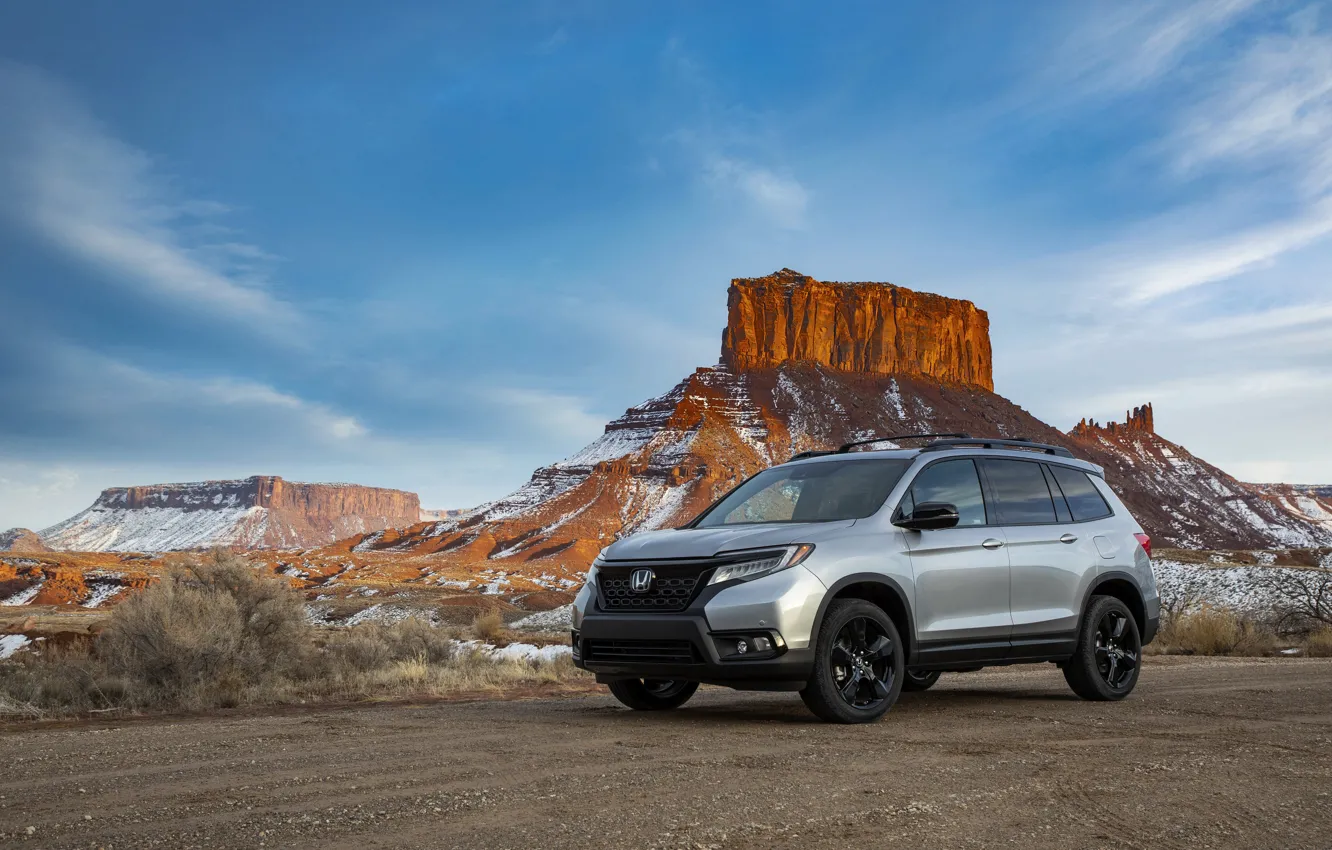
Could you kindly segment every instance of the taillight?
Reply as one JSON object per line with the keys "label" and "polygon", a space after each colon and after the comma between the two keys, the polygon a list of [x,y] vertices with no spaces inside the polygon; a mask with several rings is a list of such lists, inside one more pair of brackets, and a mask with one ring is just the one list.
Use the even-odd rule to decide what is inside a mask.
{"label": "taillight", "polygon": [[1150,536],[1144,533],[1135,533],[1133,536],[1142,547],[1146,555],[1150,558],[1152,554],[1151,541]]}

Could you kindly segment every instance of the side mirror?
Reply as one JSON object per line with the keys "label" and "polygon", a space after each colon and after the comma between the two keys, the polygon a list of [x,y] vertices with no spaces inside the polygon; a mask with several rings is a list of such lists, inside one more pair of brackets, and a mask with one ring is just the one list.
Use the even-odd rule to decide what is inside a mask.
{"label": "side mirror", "polygon": [[935,530],[951,528],[958,525],[960,519],[956,506],[952,504],[939,502],[927,502],[916,505],[912,514],[898,518],[894,524],[900,527],[915,530]]}

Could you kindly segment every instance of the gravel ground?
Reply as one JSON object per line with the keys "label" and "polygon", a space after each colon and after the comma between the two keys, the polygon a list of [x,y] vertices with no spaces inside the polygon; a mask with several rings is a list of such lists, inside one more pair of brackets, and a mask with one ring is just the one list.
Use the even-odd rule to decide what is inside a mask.
{"label": "gravel ground", "polygon": [[1012,668],[946,676],[930,693],[906,695],[884,721],[864,728],[814,723],[795,694],[745,694],[704,688],[684,710],[670,714],[633,714],[604,696],[518,701],[401,705],[0,729],[0,846],[65,848],[216,847],[644,848],[891,847],[1237,847],[1329,848],[1332,841],[1332,660],[1153,658],[1132,698],[1114,705],[1073,700],[1054,667]]}

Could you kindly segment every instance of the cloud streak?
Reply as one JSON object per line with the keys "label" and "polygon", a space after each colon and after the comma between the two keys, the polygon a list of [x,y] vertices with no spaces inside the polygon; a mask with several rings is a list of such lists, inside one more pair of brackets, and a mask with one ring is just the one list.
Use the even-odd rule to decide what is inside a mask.
{"label": "cloud streak", "polygon": [[148,154],[113,137],[63,86],[37,69],[0,63],[0,113],[6,116],[0,135],[0,211],[25,226],[58,251],[96,270],[104,280],[200,315],[217,316],[268,332],[285,332],[302,323],[297,310],[271,293],[260,269],[274,258],[258,247],[232,239],[210,243],[191,238],[192,230],[229,231],[213,221],[229,209],[213,201],[181,198]]}

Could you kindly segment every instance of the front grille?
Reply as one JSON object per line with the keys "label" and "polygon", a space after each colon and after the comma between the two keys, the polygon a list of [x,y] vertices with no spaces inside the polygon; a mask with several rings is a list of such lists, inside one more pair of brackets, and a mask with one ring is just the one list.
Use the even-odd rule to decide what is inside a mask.
{"label": "front grille", "polygon": [[671,612],[684,610],[692,598],[700,576],[658,576],[646,593],[636,593],[631,590],[629,576],[602,576],[598,581],[601,591],[601,600],[606,610],[621,611],[658,611]]}
{"label": "front grille", "polygon": [[651,663],[697,663],[697,657],[692,643],[687,640],[595,640],[589,639],[583,641],[582,647],[585,661],[609,661]]}

